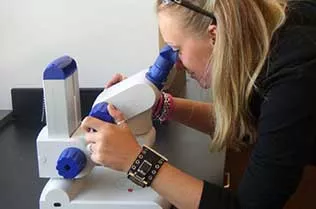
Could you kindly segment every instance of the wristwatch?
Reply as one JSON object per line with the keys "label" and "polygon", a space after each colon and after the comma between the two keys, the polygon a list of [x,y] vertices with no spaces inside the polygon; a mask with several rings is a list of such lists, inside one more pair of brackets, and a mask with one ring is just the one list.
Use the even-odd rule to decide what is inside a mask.
{"label": "wristwatch", "polygon": [[150,186],[153,180],[164,163],[168,161],[167,158],[166,158],[154,150],[149,147],[143,144],[142,149],[142,150],[132,165],[127,173],[127,177],[132,181],[139,186],[143,187],[147,187]]}

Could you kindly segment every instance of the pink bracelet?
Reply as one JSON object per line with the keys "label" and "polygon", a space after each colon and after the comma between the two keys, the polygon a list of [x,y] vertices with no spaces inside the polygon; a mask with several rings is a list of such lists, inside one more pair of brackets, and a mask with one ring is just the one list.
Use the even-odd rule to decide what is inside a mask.
{"label": "pink bracelet", "polygon": [[159,99],[153,111],[153,115],[154,117],[158,115],[161,110],[163,103],[163,95],[161,94]]}
{"label": "pink bracelet", "polygon": [[174,111],[174,101],[172,95],[164,92],[161,93],[162,97],[160,98],[161,100],[161,104],[158,104],[158,105],[153,115],[154,116],[154,120],[158,120],[162,123],[163,122],[171,119],[172,114]]}
{"label": "pink bracelet", "polygon": [[171,94],[166,94],[168,95],[169,107],[169,112],[168,112],[166,120],[170,120],[174,111],[174,100]]}

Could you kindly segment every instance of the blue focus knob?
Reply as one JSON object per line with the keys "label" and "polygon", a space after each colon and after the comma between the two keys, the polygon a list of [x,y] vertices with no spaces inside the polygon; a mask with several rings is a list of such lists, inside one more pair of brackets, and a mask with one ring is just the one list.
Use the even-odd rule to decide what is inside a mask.
{"label": "blue focus knob", "polygon": [[61,154],[57,162],[56,170],[57,169],[58,170],[58,174],[66,179],[72,179],[76,177],[84,168],[86,166],[87,160],[85,155],[81,150],[77,148],[72,147],[64,150]]}
{"label": "blue focus knob", "polygon": [[114,118],[110,115],[107,109],[108,103],[104,102],[103,102],[96,104],[92,109],[88,115],[99,119],[106,122],[113,123],[114,125],[115,121]]}
{"label": "blue focus knob", "polygon": [[76,61],[72,58],[68,56],[64,56],[55,60],[48,65],[45,70],[43,75],[43,79],[46,80],[64,80],[70,76],[75,72],[77,71],[77,65]]}

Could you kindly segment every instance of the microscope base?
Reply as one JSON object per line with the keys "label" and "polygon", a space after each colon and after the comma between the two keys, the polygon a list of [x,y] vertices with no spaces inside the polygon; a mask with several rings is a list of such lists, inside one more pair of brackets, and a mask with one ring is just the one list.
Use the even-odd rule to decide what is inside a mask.
{"label": "microscope base", "polygon": [[117,172],[97,165],[87,177],[80,179],[73,180],[57,179],[50,179],[44,188],[41,195],[40,202],[40,209],[121,209],[168,209],[172,206],[166,200],[162,198],[151,188],[142,188],[136,185],[129,180],[127,178],[125,173]]}

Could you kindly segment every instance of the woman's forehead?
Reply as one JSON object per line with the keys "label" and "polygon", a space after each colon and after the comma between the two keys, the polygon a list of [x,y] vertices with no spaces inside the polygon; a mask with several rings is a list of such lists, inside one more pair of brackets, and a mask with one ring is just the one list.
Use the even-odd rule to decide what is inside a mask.
{"label": "woman's forehead", "polygon": [[158,15],[159,26],[161,34],[165,41],[166,42],[171,44],[174,46],[180,45],[184,38],[185,38],[185,34],[179,23],[176,18],[170,17],[172,16],[165,13],[163,13]]}

